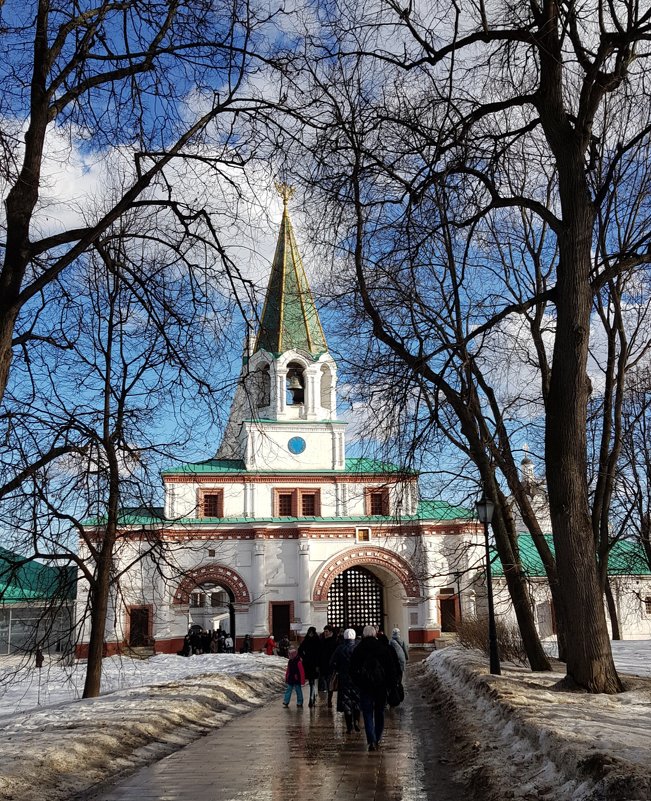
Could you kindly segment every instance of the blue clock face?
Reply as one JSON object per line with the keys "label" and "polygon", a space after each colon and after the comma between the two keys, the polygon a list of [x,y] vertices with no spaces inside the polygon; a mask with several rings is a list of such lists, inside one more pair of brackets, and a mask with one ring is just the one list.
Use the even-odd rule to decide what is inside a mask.
{"label": "blue clock face", "polygon": [[306,448],[306,443],[304,439],[299,436],[289,438],[288,445],[289,452],[295,455],[298,455],[304,452]]}

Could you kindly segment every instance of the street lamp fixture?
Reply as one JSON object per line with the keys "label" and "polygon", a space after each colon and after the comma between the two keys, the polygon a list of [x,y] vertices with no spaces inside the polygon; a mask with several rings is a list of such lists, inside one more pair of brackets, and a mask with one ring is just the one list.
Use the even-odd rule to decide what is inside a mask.
{"label": "street lamp fixture", "polygon": [[495,503],[482,495],[481,499],[475,503],[478,520],[483,524],[484,530],[486,565],[486,579],[488,606],[489,640],[489,652],[490,674],[501,675],[501,669],[498,649],[493,595],[489,540],[489,525],[492,519]]}

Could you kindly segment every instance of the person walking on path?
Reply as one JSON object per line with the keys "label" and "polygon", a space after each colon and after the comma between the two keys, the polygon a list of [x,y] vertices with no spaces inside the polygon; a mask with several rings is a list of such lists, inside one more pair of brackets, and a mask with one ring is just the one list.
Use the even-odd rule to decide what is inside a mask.
{"label": "person walking on path", "polygon": [[322,636],[319,639],[319,689],[322,691],[327,691],[327,699],[328,707],[332,706],[333,689],[331,689],[331,678],[330,661],[337,646],[337,640],[334,634],[332,626],[325,625]]}
{"label": "person walking on path", "polygon": [[359,703],[359,693],[350,676],[350,662],[356,646],[356,631],[351,628],[344,630],[343,641],[338,644],[332,657],[330,665],[332,671],[337,677],[337,711],[344,714],[348,734],[354,730],[359,731],[360,708]]}
{"label": "person walking on path", "polygon": [[304,667],[306,678],[309,683],[309,701],[308,706],[313,707],[316,705],[317,695],[316,683],[318,679],[319,645],[320,643],[315,626],[309,627],[305,637],[299,646],[298,653],[301,658]]}
{"label": "person walking on path", "polygon": [[393,629],[390,644],[397,656],[400,666],[400,675],[399,679],[401,683],[408,659],[408,652],[404,642],[401,638],[400,633],[400,629],[396,627]]}
{"label": "person walking on path", "polygon": [[278,655],[282,657],[288,658],[290,643],[288,636],[285,633],[281,638],[278,643]]}
{"label": "person walking on path", "polygon": [[288,708],[291,699],[292,691],[295,690],[297,698],[297,707],[301,708],[303,705],[303,696],[302,687],[305,683],[305,671],[300,657],[298,654],[297,649],[292,647],[289,651],[289,658],[285,676],[286,686],[283,702],[283,707]]}
{"label": "person walking on path", "polygon": [[364,719],[365,730],[369,751],[378,750],[384,730],[384,716],[388,690],[396,685],[398,680],[397,659],[390,646],[376,640],[376,629],[372,626],[367,626],[363,629],[362,640],[353,652],[350,665],[350,676],[360,692],[360,706]]}

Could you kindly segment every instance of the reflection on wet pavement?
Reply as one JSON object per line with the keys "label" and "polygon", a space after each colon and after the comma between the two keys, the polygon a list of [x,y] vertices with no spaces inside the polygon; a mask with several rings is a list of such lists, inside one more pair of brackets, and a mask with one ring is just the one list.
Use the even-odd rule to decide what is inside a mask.
{"label": "reflection on wet pavement", "polygon": [[135,774],[99,797],[97,801],[332,801],[372,801],[470,801],[469,793],[451,781],[445,761],[445,734],[420,697],[418,674],[422,665],[410,666],[405,704],[387,713],[384,742],[378,752],[368,752],[363,732],[347,734],[342,716],[326,706],[324,694],[315,709],[283,708],[281,696],[264,707],[232,721],[222,728]]}

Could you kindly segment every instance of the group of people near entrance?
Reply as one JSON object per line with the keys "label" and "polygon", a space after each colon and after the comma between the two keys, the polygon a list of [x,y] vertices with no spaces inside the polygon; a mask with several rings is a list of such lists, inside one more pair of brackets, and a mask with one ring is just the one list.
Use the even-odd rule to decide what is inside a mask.
{"label": "group of people near entrance", "polygon": [[181,656],[188,656],[212,653],[233,653],[234,649],[234,642],[230,633],[219,628],[211,632],[196,624],[191,626],[184,638],[182,650],[177,653]]}
{"label": "group of people near entrance", "polygon": [[398,628],[394,629],[390,640],[373,626],[365,626],[360,640],[353,628],[346,628],[339,637],[331,625],[327,625],[319,636],[315,627],[310,627],[299,648],[289,647],[288,662],[285,678],[286,685],[283,706],[288,707],[295,691],[298,708],[304,704],[303,685],[309,684],[309,707],[315,707],[318,699],[317,689],[327,694],[327,705],[332,706],[334,692],[337,692],[336,710],[344,714],[347,732],[359,731],[360,712],[363,718],[369,751],[377,750],[382,740],[386,705],[397,706],[403,699],[402,679],[408,656],[407,650]]}

